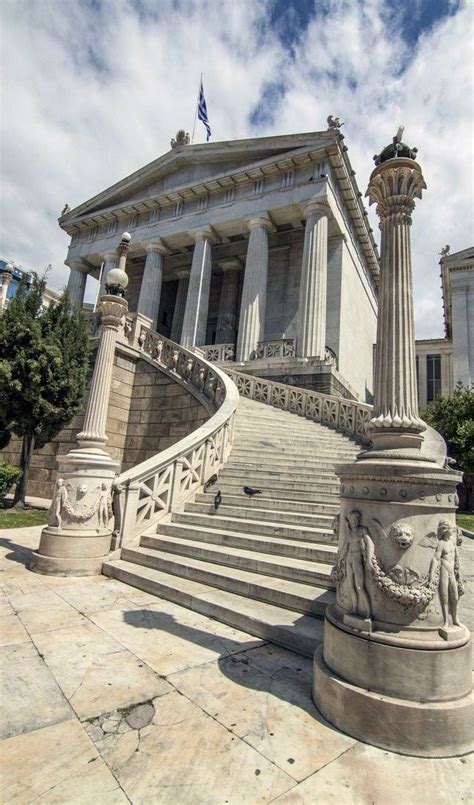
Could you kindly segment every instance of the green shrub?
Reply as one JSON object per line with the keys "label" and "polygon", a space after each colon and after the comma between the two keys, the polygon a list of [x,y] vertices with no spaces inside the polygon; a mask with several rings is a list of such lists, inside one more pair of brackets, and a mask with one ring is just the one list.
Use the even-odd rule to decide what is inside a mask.
{"label": "green shrub", "polygon": [[21,469],[6,462],[0,462],[0,500],[2,500],[13,485],[18,481],[21,476]]}

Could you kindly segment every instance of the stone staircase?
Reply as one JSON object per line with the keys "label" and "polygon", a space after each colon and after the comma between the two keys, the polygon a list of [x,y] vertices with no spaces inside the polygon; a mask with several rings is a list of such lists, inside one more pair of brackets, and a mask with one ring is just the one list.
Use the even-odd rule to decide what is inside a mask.
{"label": "stone staircase", "polygon": [[[236,413],[234,443],[229,461],[219,475],[218,482],[206,493],[199,493],[167,522],[160,522],[154,531],[143,534],[139,546],[132,545],[122,549],[121,558],[105,563],[103,573],[310,657],[322,639],[324,609],[334,596],[330,573],[338,548],[331,524],[339,509],[339,484],[334,472],[335,464],[354,460],[360,448],[355,441],[329,428],[258,402],[241,399]],[[261,494],[248,498],[243,491],[244,485],[262,489]],[[216,513],[212,499],[219,488],[223,502]]]}

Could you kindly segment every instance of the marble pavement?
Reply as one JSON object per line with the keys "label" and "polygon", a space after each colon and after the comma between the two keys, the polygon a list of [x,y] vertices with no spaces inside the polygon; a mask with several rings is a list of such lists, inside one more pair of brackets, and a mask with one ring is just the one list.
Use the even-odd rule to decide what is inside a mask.
{"label": "marble pavement", "polygon": [[[332,729],[318,714],[311,700],[311,661],[106,577],[62,578],[35,575],[24,568],[30,554],[38,545],[41,527],[0,532],[1,567],[0,640],[2,659],[1,781],[0,796],[2,803],[128,803],[227,803],[237,805],[243,803],[387,805],[419,803],[472,803],[473,758],[425,759],[405,757],[364,745]],[[473,627],[474,543],[463,545],[463,568],[467,583],[462,619]]]}

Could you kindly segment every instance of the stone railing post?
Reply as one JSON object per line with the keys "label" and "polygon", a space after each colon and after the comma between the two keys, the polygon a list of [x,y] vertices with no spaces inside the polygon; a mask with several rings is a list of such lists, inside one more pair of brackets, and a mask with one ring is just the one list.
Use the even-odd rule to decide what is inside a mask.
{"label": "stone railing post", "polygon": [[431,451],[429,439],[424,443],[425,424],[419,419],[416,396],[411,263],[409,230],[415,198],[420,198],[425,184],[414,150],[401,142],[401,128],[391,144],[376,159],[377,166],[370,177],[368,195],[371,202],[376,202],[382,234],[382,248],[374,410],[368,429],[374,447],[361,453],[355,463],[336,466],[341,482],[341,506],[338,521],[339,554],[332,576],[336,584],[336,601],[325,612],[324,646],[315,653],[313,699],[325,719],[356,739],[403,754],[436,757],[464,754],[472,749],[474,719],[470,662],[470,634],[459,618],[458,601],[463,592],[455,515],[456,488],[462,474],[445,468],[445,457]]}
{"label": "stone railing post", "polygon": [[105,450],[107,418],[116,341],[121,322],[129,307],[122,294],[128,282],[125,268],[130,236],[124,232],[119,248],[119,267],[108,272],[106,294],[99,303],[102,327],[86,407],[82,431],[77,436],[78,447],[66,455],[58,457],[59,469],[56,487],[49,513],[48,524],[42,533],[38,551],[33,553],[30,568],[35,571],[53,575],[92,575],[100,572],[103,561],[110,549],[112,532],[110,525],[112,514],[112,483],[119,465]]}

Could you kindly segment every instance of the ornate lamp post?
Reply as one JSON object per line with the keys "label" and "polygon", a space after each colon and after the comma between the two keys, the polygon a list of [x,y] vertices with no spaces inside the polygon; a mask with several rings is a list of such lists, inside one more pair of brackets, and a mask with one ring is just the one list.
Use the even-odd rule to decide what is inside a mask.
{"label": "ornate lamp post", "polygon": [[458,530],[455,522],[456,488],[462,475],[446,467],[446,450],[442,439],[419,419],[416,391],[410,235],[411,217],[415,203],[426,186],[413,150],[400,141],[403,128],[377,158],[367,192],[370,203],[377,203],[381,232],[381,276],[376,358],[374,415],[368,426],[374,447],[360,454],[356,462],[336,468],[341,480],[341,509],[338,528],[339,554],[333,573],[336,584],[336,603],[326,611],[323,650],[315,653],[313,699],[323,715],[344,732],[373,745],[407,754],[425,756],[446,756],[462,754],[472,748],[473,703],[471,684],[469,630],[459,622],[458,600],[463,591],[458,552]]}
{"label": "ornate lamp post", "polygon": [[117,334],[122,320],[128,309],[124,294],[128,279],[125,269],[131,236],[125,232],[118,247],[119,265],[107,273],[106,294],[101,298],[99,306],[102,328],[84,418],[83,429],[77,436],[78,447],[70,451],[67,455],[58,457],[59,473],[47,525],[42,533],[38,551],[33,553],[30,568],[37,572],[55,575],[91,575],[100,573],[103,561],[110,549],[112,531],[108,524],[111,518],[111,486],[119,465],[105,450],[107,417]]}

